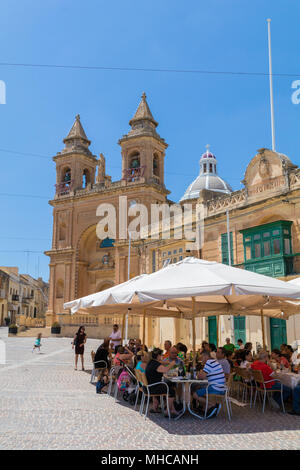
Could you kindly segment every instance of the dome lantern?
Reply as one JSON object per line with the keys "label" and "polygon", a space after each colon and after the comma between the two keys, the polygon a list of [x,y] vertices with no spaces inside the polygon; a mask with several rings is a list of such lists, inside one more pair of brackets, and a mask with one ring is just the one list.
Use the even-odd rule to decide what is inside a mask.
{"label": "dome lantern", "polygon": [[231,193],[232,189],[229,184],[220,177],[217,172],[217,160],[214,154],[210,150],[210,145],[206,145],[206,152],[203,153],[199,162],[200,166],[200,171],[199,175],[191,184],[187,189],[184,195],[179,201],[184,201],[192,199],[196,199],[199,197],[200,191],[204,189],[222,193],[227,194]]}

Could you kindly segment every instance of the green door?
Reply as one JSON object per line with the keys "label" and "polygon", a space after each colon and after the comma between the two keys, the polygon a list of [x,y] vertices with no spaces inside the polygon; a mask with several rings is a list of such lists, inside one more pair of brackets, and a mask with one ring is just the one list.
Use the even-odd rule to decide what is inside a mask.
{"label": "green door", "polygon": [[217,321],[216,316],[211,316],[209,317],[208,318],[208,329],[209,343],[212,343],[216,345],[217,347]]}
{"label": "green door", "polygon": [[271,345],[271,349],[275,349],[275,348],[279,349],[281,344],[283,343],[287,343],[286,324],[286,320],[274,318],[270,318],[270,327]]}
{"label": "green door", "polygon": [[242,340],[245,345],[246,341],[246,317],[244,316],[235,316],[234,319],[234,328],[235,344],[237,347],[237,343],[238,339],[242,339]]}

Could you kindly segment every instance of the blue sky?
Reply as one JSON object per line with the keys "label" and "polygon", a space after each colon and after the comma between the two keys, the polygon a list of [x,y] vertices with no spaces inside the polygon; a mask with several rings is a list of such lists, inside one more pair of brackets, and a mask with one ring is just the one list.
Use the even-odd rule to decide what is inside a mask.
{"label": "blue sky", "polygon": [[[55,166],[51,157],[63,148],[62,140],[73,124],[75,115],[79,113],[86,132],[92,142],[91,149],[95,154],[105,153],[108,171],[114,181],[121,178],[121,156],[117,141],[129,128],[128,121],[133,116],[143,91],[147,94],[149,104],[155,118],[159,123],[158,131],[169,145],[166,158],[166,184],[174,201],[179,200],[188,185],[198,174],[200,157],[209,143],[218,160],[218,171],[235,189],[239,189],[247,164],[260,147],[271,147],[268,76],[85,70],[8,66],[0,65],[0,78],[7,86],[7,104],[0,106],[0,151],[2,182],[0,192],[1,221],[0,242],[0,265],[18,265],[23,273],[27,269],[35,277],[38,273],[48,280],[48,259],[42,252],[51,247],[52,225],[52,210],[48,203],[54,194]],[[271,0],[199,0],[183,2],[176,0],[131,1],[73,0],[2,0],[0,15],[0,63],[45,64],[178,69],[236,72],[268,72],[267,30],[266,19],[272,18],[273,73],[289,73],[291,77],[274,77],[276,140],[276,149],[288,155],[294,163],[300,165],[300,144],[299,139],[300,107],[291,103],[292,81],[300,78],[299,51],[300,40],[299,25],[300,3],[296,0],[277,1]]]}

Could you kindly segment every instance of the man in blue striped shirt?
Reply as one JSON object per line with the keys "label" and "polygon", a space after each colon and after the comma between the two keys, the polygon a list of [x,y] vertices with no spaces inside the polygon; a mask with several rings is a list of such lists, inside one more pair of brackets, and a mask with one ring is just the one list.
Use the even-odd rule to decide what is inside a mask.
{"label": "man in blue striped shirt", "polygon": [[[210,357],[210,353],[207,351],[203,351],[201,358],[203,366],[204,365],[203,369],[198,372],[198,379],[208,381],[208,386],[202,387],[196,390],[193,395],[193,398],[197,400],[197,401],[206,405],[206,390],[208,393],[208,395],[213,394],[224,395],[226,382],[225,375],[223,369],[221,365],[217,360]],[[213,407],[209,402],[208,404],[207,418],[218,414],[221,408],[221,404],[215,404]]]}

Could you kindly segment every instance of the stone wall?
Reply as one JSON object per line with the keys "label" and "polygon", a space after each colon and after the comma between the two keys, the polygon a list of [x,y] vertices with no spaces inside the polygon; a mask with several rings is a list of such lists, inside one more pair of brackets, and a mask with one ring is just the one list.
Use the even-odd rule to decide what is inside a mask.
{"label": "stone wall", "polygon": [[[96,326],[89,325],[85,325],[85,330],[88,338],[99,339],[103,339],[111,334],[112,330],[111,325],[106,325],[102,325]],[[73,338],[78,329],[80,325],[62,325],[61,332],[60,336]],[[139,338],[140,334],[139,333],[139,326],[128,326],[128,338]]]}

